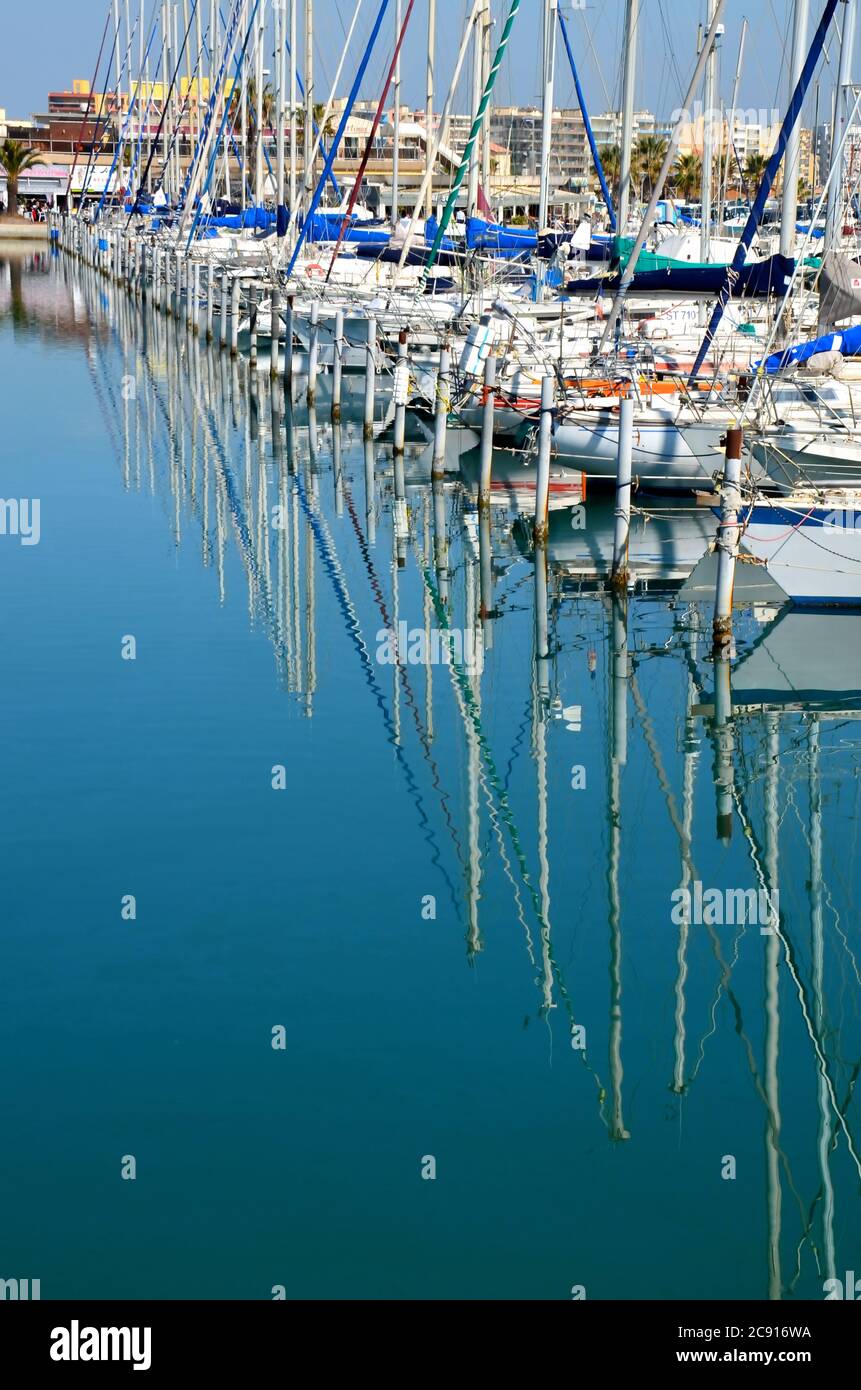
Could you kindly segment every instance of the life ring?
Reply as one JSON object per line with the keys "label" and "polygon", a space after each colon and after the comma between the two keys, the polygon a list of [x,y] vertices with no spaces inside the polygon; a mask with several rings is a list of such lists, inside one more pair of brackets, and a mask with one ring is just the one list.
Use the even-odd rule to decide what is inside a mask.
{"label": "life ring", "polygon": [[308,277],[325,277],[326,271],[318,262],[305,267],[305,272]]}

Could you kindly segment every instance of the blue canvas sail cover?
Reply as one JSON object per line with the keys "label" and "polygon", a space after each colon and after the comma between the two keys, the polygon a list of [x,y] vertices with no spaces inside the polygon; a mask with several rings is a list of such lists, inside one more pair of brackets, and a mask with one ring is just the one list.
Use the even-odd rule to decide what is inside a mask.
{"label": "blue canvas sail cover", "polygon": [[510,228],[474,217],[470,217],[467,223],[467,247],[471,249],[491,251],[498,255],[527,253],[538,250],[538,234],[526,228]]}
{"label": "blue canvas sail cover", "polygon": [[[438,220],[433,216],[426,218],[425,225],[425,241],[428,248],[433,245],[438,229]],[[450,251],[455,250],[455,241],[450,237],[447,236],[442,239],[441,248]]]}
{"label": "blue canvas sail cover", "polygon": [[844,331],[827,334],[803,344],[774,353],[762,362],[754,363],[757,368],[761,366],[766,373],[773,374],[794,364],[801,363],[818,354],[835,351],[845,356],[854,356],[861,355],[861,324]]}
{"label": "blue canvas sail cover", "polygon": [[[709,296],[719,293],[726,278],[726,266],[680,265],[652,271],[636,272],[628,288],[630,292],[693,293]],[[772,295],[783,295],[791,279],[794,268],[794,261],[777,254],[765,260],[746,264],[740,270],[732,288],[732,299],[747,297],[762,298]],[[570,295],[595,295],[599,289],[615,293],[620,286],[620,276],[608,278],[591,278],[587,280],[575,280],[566,285],[566,293]]]}
{"label": "blue canvas sail cover", "polygon": [[267,211],[264,207],[252,207],[246,209],[244,213],[233,214],[219,217],[202,217],[198,225],[207,228],[223,228],[233,230],[240,230],[244,228],[267,229],[275,225],[276,219],[276,213]]}
{"label": "blue canvas sail cover", "polygon": [[[344,220],[343,214],[318,211],[314,212],[307,225],[306,240],[316,242],[337,242]],[[387,244],[389,240],[389,231],[379,223],[358,222],[353,214],[343,240],[352,242],[379,245]]]}

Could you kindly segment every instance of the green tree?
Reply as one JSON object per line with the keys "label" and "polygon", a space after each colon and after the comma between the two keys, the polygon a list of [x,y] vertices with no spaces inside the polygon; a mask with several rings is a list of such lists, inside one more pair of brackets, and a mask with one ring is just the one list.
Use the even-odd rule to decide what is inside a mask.
{"label": "green tree", "polygon": [[743,171],[747,196],[751,197],[751,191],[761,180],[768,163],[768,159],[765,155],[753,153],[747,156]]}
{"label": "green tree", "polygon": [[665,138],[652,135],[644,135],[638,140],[634,151],[633,172],[639,181],[642,198],[650,197],[657,182],[668,147]]}
{"label": "green tree", "polygon": [[7,211],[10,216],[18,215],[18,189],[20,175],[43,159],[42,153],[17,140],[8,138],[0,143],[0,164],[7,174],[8,206]]}
{"label": "green tree", "polygon": [[681,197],[688,199],[700,188],[702,179],[702,162],[699,156],[692,153],[682,155],[678,158],[672,172],[672,179],[674,187]]}
{"label": "green tree", "polygon": [[607,182],[613,194],[617,198],[621,169],[621,149],[617,144],[602,146],[599,150],[599,154]]}

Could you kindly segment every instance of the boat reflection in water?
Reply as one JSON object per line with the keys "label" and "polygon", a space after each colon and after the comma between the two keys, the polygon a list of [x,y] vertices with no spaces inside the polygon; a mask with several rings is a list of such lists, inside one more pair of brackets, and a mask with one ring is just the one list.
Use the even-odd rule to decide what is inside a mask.
{"label": "boat reflection in water", "polygon": [[[709,594],[684,590],[715,533],[712,511],[697,506],[640,508],[632,530],[630,561],[640,588],[622,599],[596,590],[612,549],[613,506],[586,497],[581,525],[569,507],[552,514],[546,570],[517,521],[534,485],[524,464],[499,461],[500,505],[479,516],[473,458],[452,437],[448,472],[432,479],[426,442],[408,443],[403,463],[393,457],[382,400],[377,438],[364,443],[357,410],[331,426],[323,377],[314,413],[273,382],[85,272],[61,266],[47,280],[59,302],[85,307],[94,388],[117,465],[129,527],[152,498],[176,554],[209,572],[212,607],[247,615],[246,650],[269,643],[278,687],[304,718],[285,722],[293,758],[307,760],[306,817],[325,816],[336,833],[321,859],[290,870],[296,920],[322,921],[316,886],[332,875],[331,843],[357,903],[354,927],[374,959],[362,1045],[367,1101],[394,1084],[383,1056],[403,1050],[420,1081],[403,1080],[413,1145],[429,1093],[450,1165],[473,1175],[449,1200],[476,1250],[494,1250],[490,1210],[506,1212],[515,1248],[457,1270],[454,1230],[421,1231],[448,1292],[564,1297],[573,1283],[595,1297],[814,1297],[859,1255],[856,1083],[861,1053],[855,886],[861,754],[858,618],[784,612],[756,586],[736,617],[737,664],[711,664]],[[306,975],[337,1047],[350,1048],[339,1014],[358,988],[332,951],[304,942]],[[353,815],[385,818],[382,795],[399,802],[398,844],[371,867],[353,854]],[[389,1178],[385,1203],[369,1202],[382,1247],[396,1245],[414,1199]],[[764,923],[700,909],[710,889],[722,896],[765,892],[773,909]],[[390,918],[426,894],[437,904],[431,944],[403,920],[385,950]],[[400,1009],[397,1035],[382,1003],[404,993],[422,1020],[415,1036]],[[373,758],[383,791],[352,779],[358,753]],[[27,289],[22,322],[37,335],[48,320]],[[309,1152],[302,1199],[324,1211]],[[428,1290],[428,1276],[401,1268],[400,1294]],[[374,1154],[388,1174],[390,1135]],[[460,951],[475,986],[462,994]],[[376,1264],[374,1291],[390,1287]],[[365,1152],[359,1125],[349,1145]],[[285,852],[273,834],[273,863]]]}

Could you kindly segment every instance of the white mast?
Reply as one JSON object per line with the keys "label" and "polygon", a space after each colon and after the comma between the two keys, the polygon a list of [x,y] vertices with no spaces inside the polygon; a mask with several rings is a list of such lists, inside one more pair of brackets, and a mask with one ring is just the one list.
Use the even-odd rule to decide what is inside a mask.
{"label": "white mast", "polygon": [[170,87],[170,35],[169,12],[167,0],[163,0],[162,9],[162,52],[163,56],[162,73],[162,104],[164,117],[162,143],[162,186],[166,196],[168,195],[168,174],[167,163],[168,141],[168,128],[169,118],[166,113],[167,107],[168,92]]}
{"label": "white mast", "polygon": [[[486,196],[489,192],[491,145],[491,110],[488,109],[481,130],[481,182]],[[491,39],[492,21],[491,0],[486,0],[483,28],[482,61],[482,91],[486,90],[491,64]]]}
{"label": "white mast", "polygon": [[[181,125],[174,145],[174,187],[177,197],[182,187],[181,154]],[[181,48],[179,42],[179,23],[178,4],[173,5],[173,43],[177,66],[177,75],[179,71]],[[182,107],[181,80],[180,87],[175,93],[174,104],[178,122]]]}
{"label": "white mast", "polygon": [[432,175],[428,187],[425,211],[426,216],[430,216],[433,209],[432,164],[434,140],[433,125],[435,44],[436,12],[436,0],[428,0],[428,46],[426,80],[426,175],[429,170]]}
{"label": "white mast", "polygon": [[626,0],[626,15],[624,61],[622,126],[621,141],[619,214],[618,219],[618,232],[620,236],[625,236],[630,207],[636,63],[637,32],[639,15],[639,0]]}
{"label": "white mast", "polygon": [[313,120],[314,92],[313,63],[313,0],[305,0],[305,112],[304,135],[304,185],[310,188],[312,180],[312,156],[314,145]]}
{"label": "white mast", "polygon": [[834,99],[834,120],[832,126],[832,134],[830,168],[839,160],[841,166],[833,175],[828,189],[825,249],[833,248],[842,225],[843,209],[843,173],[842,169],[843,153],[842,137],[847,121],[846,89],[850,82],[855,28],[855,0],[845,0],[838,79]]}
{"label": "white mast", "polygon": [[284,124],[285,107],[284,98],[284,12],[282,4],[275,0],[273,11],[275,58],[274,70],[275,74],[276,148],[276,200],[278,208],[283,206],[285,181],[284,160],[285,147]]}
{"label": "white mast", "polygon": [[131,69],[132,57],[131,52],[132,34],[130,18],[130,0],[125,0],[125,24],[126,48],[128,55],[128,68],[126,76],[126,85],[127,101],[126,110],[128,110],[131,104],[132,87],[131,78]]}
{"label": "white mast", "polygon": [[[713,204],[714,140],[714,120],[716,97],[717,63],[717,42],[712,45],[706,68],[702,166],[700,260],[706,264],[710,258],[711,229]],[[714,19],[717,0],[708,0],[708,15],[707,32],[711,29]]]}
{"label": "white mast", "polygon": [[725,157],[721,188],[720,213],[720,222],[722,228],[724,220],[726,196],[729,179],[729,173],[735,138],[735,119],[748,24],[748,19],[744,18],[742,22],[731,106],[726,125],[727,148]]}
{"label": "white mast", "polygon": [[201,82],[204,70],[203,33],[202,15],[203,3],[199,0],[196,11],[197,59],[196,63],[197,75],[195,79],[194,100],[195,124],[195,132],[198,137],[202,129],[201,92]]}
{"label": "white mast", "polygon": [[[396,59],[394,78],[393,156],[392,161],[392,198],[391,219],[393,227],[397,219],[398,211],[399,179],[400,131],[400,99],[401,77],[400,53],[399,50]],[[396,0],[395,9],[395,42],[397,43],[400,33],[402,18],[402,0]]]}
{"label": "white mast", "polygon": [[290,0],[290,161],[289,184],[290,214],[291,220],[295,215],[297,184],[297,76],[296,55],[297,33],[297,0]]}
{"label": "white mast", "polygon": [[[247,47],[242,55],[239,74],[240,84],[240,153],[241,167],[240,171],[241,193],[241,206],[244,213],[246,207],[247,177],[247,101],[248,97],[247,82]],[[243,34],[247,33],[248,17],[248,0],[244,0],[241,24]]]}
{"label": "white mast", "polygon": [[265,15],[266,11],[265,0],[261,0],[258,13],[255,60],[255,89],[256,103],[255,122],[256,130],[255,153],[255,206],[260,207],[263,202],[263,123],[264,51]]}
{"label": "white mast", "polygon": [[538,227],[539,233],[547,226],[549,201],[550,167],[554,90],[554,71],[556,24],[558,0],[545,0],[543,38],[543,75],[542,130]]}
{"label": "white mast", "polygon": [[[472,93],[471,114],[474,119],[482,97],[481,79],[482,49],[480,20],[483,6],[479,6],[472,28],[473,56],[472,73]],[[477,208],[479,168],[479,153],[476,142],[473,146],[468,169],[467,194],[467,217],[475,216]]]}
{"label": "white mast", "polygon": [[[113,12],[115,32],[115,78],[117,97],[117,106],[120,107],[120,75],[121,67],[120,44],[120,20],[118,0],[113,0]],[[119,109],[114,113],[117,127],[117,139],[122,128],[122,119]],[[118,187],[121,181],[121,169],[116,178],[114,186]],[[105,91],[105,101],[108,95]],[[107,118],[105,124],[107,125]]]}
{"label": "white mast", "polygon": [[[794,255],[798,201],[798,183],[800,168],[800,122],[796,122],[789,136],[784,159],[784,179],[780,241],[780,255],[790,258]],[[795,0],[793,42],[789,79],[790,96],[795,90],[803,68],[807,50],[809,10],[809,0]]]}

